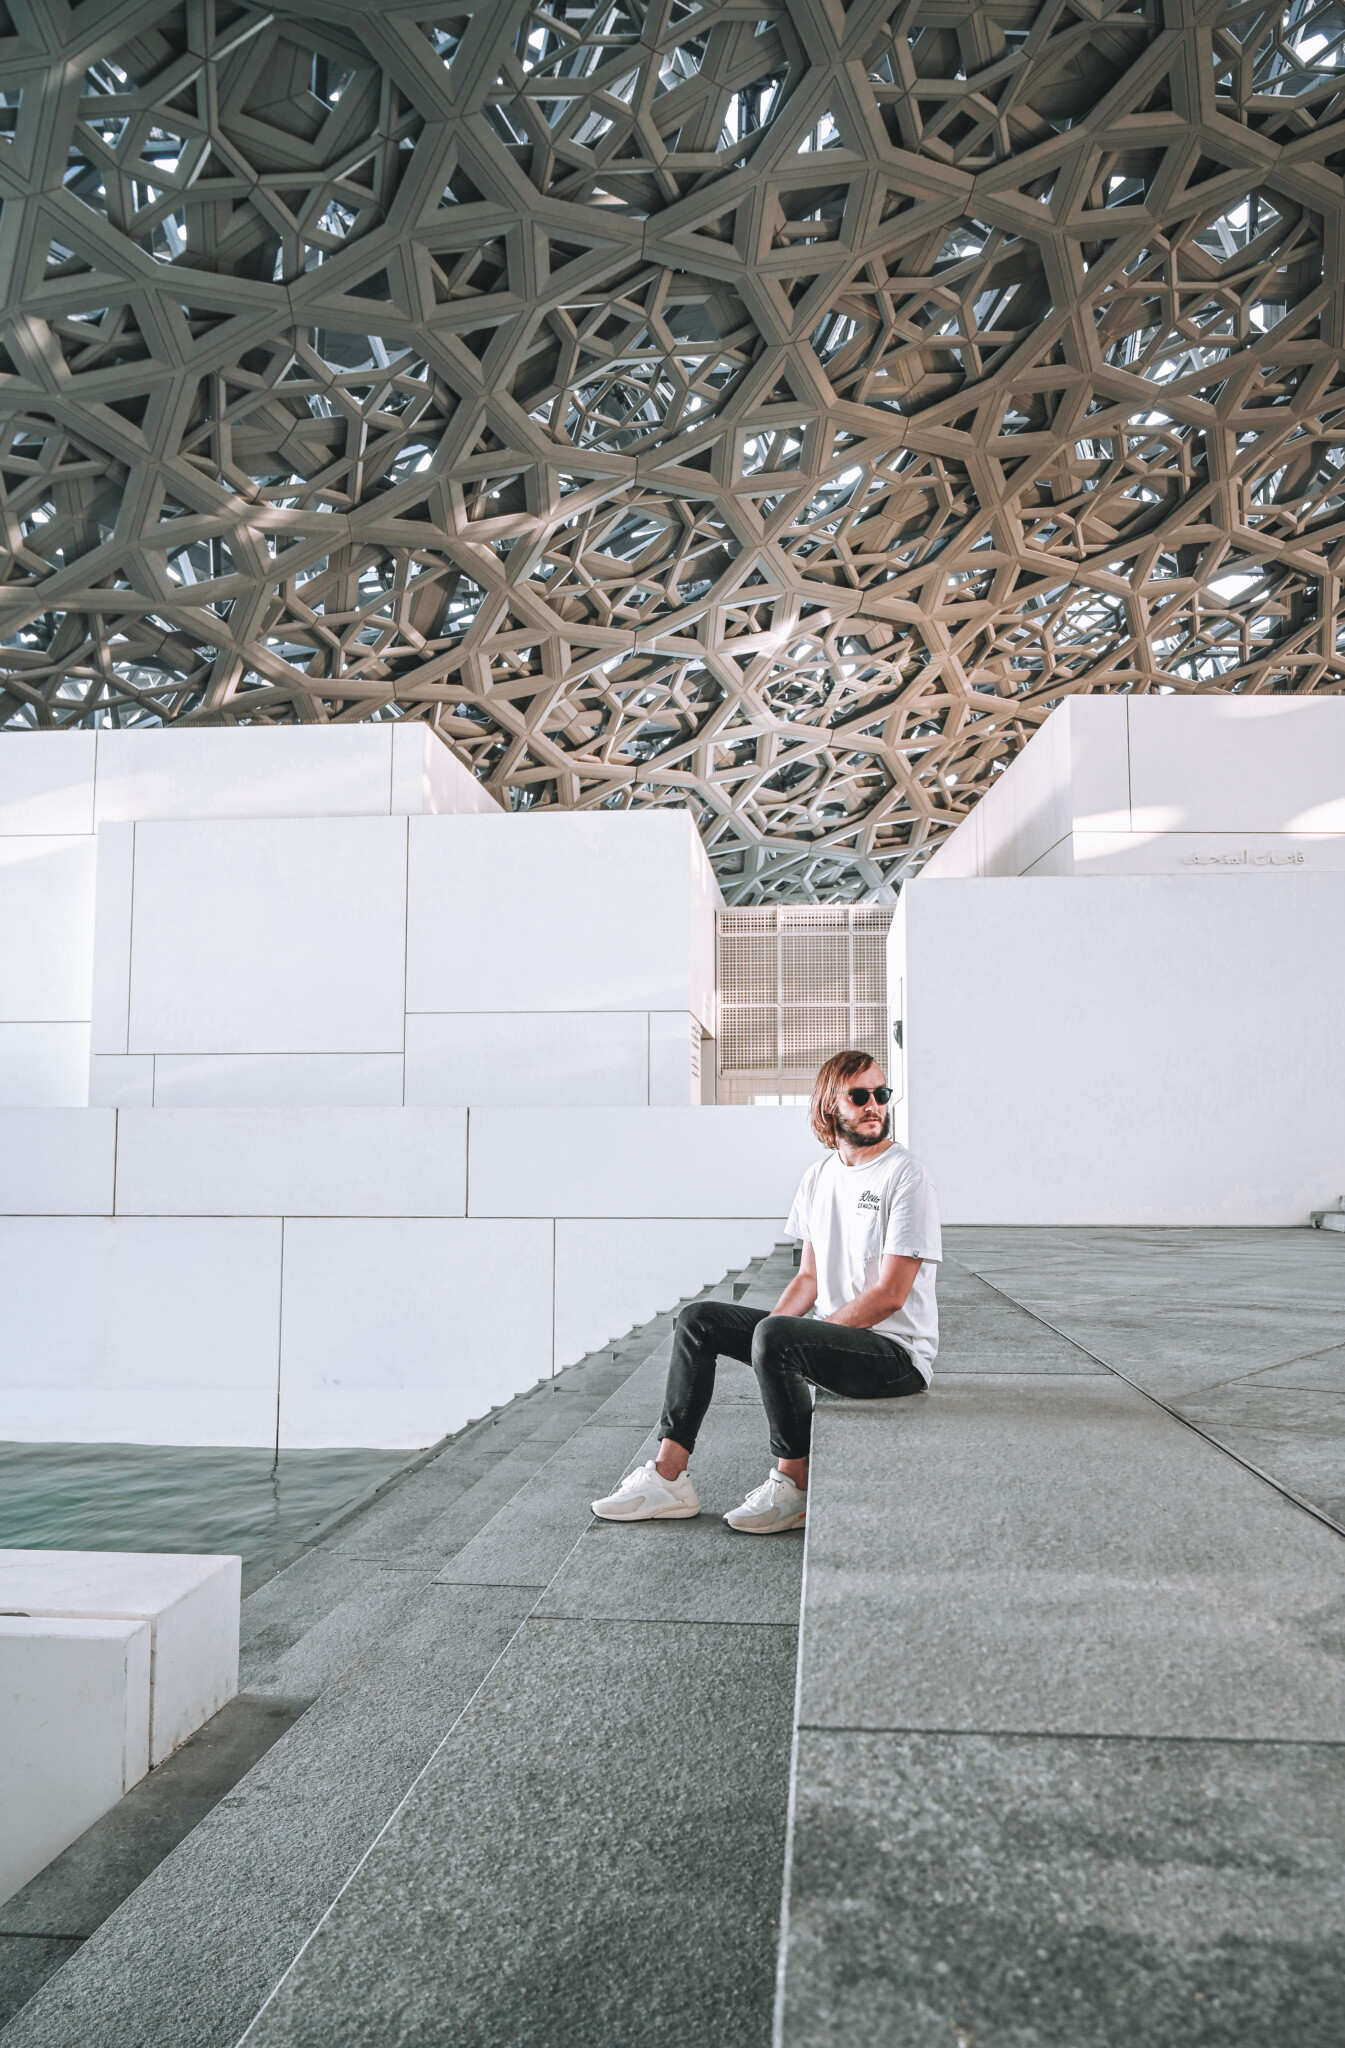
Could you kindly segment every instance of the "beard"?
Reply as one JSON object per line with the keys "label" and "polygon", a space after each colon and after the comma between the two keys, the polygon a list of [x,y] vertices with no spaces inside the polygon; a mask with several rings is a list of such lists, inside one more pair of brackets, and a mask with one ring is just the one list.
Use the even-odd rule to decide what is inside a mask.
{"label": "beard", "polygon": [[864,1149],[875,1147],[883,1143],[890,1137],[891,1123],[890,1109],[885,1116],[881,1128],[876,1131],[862,1130],[847,1122],[837,1113],[835,1127],[838,1136],[857,1148]]}

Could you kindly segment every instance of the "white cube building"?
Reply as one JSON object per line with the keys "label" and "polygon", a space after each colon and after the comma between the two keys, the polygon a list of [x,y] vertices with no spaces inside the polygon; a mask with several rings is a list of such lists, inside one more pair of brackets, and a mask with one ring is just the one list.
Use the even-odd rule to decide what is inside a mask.
{"label": "white cube building", "polygon": [[889,1001],[905,1044],[895,1055],[907,1141],[931,1166],[948,1220],[962,1223],[1228,1225],[1296,1224],[1337,1196],[1345,1176],[1345,1112],[1327,1066],[1345,996],[1345,701],[1329,698],[1075,697],[1061,707],[901,897],[889,941]]}

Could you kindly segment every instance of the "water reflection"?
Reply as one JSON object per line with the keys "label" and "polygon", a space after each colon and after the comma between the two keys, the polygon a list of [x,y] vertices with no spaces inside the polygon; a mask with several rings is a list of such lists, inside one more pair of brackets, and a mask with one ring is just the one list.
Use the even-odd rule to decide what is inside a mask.
{"label": "water reflection", "polygon": [[244,1561],[244,1586],[255,1583],[330,1516],[403,1465],[412,1453],[382,1450],[283,1451],[277,1460],[268,1449],[0,1443],[0,1548],[48,1548],[240,1553]]}

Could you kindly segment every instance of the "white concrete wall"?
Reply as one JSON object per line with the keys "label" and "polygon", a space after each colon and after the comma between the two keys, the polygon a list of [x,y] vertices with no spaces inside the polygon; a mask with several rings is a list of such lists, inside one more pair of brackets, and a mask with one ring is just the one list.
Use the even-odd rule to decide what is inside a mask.
{"label": "white concrete wall", "polygon": [[1068,697],[924,868],[923,880],[1020,876],[1207,873],[1224,877],[1281,867],[1304,872],[1345,872],[1345,701],[1340,698],[1193,696],[1176,694],[1133,697]]}
{"label": "white concrete wall", "polygon": [[263,1445],[427,1444],[771,1247],[779,1236],[799,1177],[817,1153],[802,1110],[530,1108],[255,1111],[233,1109],[0,1111],[0,1439]]}
{"label": "white concrete wall", "polygon": [[[0,735],[0,1105],[57,1107],[155,1098],[153,1067],[110,1069],[90,1061],[95,897],[101,898],[102,1010],[107,1011],[108,976],[126,983],[132,900],[132,823],[149,820],[401,818],[411,814],[499,815],[499,807],[428,727],[419,723],[352,727],[12,733]],[[166,1099],[270,1101],[401,1101],[401,1073],[393,1095],[386,1074],[371,1073],[358,1063],[303,1070],[241,1069],[237,1065],[170,1075]],[[265,923],[266,889],[254,886],[236,911]],[[215,877],[198,871],[178,877],[178,897],[199,888],[207,898]],[[150,902],[162,914],[167,879],[153,873]],[[124,1031],[115,1051],[127,1055]]]}
{"label": "white concrete wall", "polygon": [[714,885],[693,822],[685,813],[551,813],[536,815],[215,819],[106,824],[99,829],[89,1101],[114,1106],[462,1106],[507,1098],[524,1106],[688,1104],[699,1099],[698,1031],[712,1014]]}
{"label": "white concrete wall", "polygon": [[70,1619],[0,1615],[0,1904],[5,1901],[109,1809],[148,1769],[151,1628],[147,1621]]}
{"label": "white concrete wall", "polygon": [[721,898],[695,828],[685,813],[504,814],[428,727],[421,725],[0,735],[0,1106],[455,1106],[497,1100],[506,1063],[514,1101],[538,1106],[696,1102],[699,1033],[714,1031],[714,912]]}
{"label": "white concrete wall", "polygon": [[1177,875],[1060,879],[918,880],[904,889],[890,940],[889,984],[905,986],[905,1104],[909,1144],[931,1169],[948,1222],[971,1224],[1289,1225],[1336,1198],[1345,1179],[1345,1095],[1333,1084],[1332,1050],[1345,1009],[1345,876],[1298,871],[1246,872],[1235,886],[1189,870]]}

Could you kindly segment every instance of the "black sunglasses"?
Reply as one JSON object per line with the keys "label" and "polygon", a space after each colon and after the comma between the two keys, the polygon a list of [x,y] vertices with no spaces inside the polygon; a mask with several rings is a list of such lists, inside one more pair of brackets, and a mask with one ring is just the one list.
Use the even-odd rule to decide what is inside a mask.
{"label": "black sunglasses", "polygon": [[849,1101],[857,1107],[864,1107],[869,1101],[871,1096],[876,1103],[884,1106],[891,1100],[892,1088],[884,1086],[872,1090],[863,1087],[849,1088],[845,1092]]}

